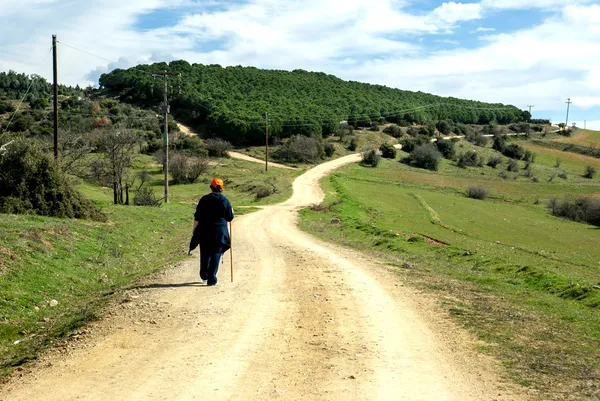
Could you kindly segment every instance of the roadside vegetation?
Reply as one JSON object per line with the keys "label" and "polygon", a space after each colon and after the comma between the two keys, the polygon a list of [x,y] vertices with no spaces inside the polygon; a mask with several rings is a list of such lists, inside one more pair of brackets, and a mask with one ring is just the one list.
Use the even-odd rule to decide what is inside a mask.
{"label": "roadside vegetation", "polygon": [[[322,181],[328,195],[323,204],[302,211],[301,228],[322,238],[371,253],[395,267],[400,278],[437,298],[440,308],[478,336],[480,349],[499,359],[513,380],[538,392],[540,400],[595,400],[600,396],[600,327],[598,318],[600,311],[600,226],[598,221],[600,184],[598,177],[584,178],[585,165],[597,166],[597,159],[537,146],[527,141],[504,140],[503,152],[495,150],[493,137],[485,148],[463,140],[454,143],[455,157],[440,158],[437,170],[383,158],[376,170],[357,165],[348,166]],[[410,156],[423,144],[411,148],[411,153],[399,152],[399,160],[418,160],[421,156]]]}

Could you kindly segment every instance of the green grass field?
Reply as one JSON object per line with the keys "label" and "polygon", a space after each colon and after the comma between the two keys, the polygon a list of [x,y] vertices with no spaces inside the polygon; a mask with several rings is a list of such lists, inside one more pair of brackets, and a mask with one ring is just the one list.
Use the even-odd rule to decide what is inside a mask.
{"label": "green grass field", "polygon": [[[55,337],[63,335],[94,317],[96,309],[116,291],[128,286],[140,278],[186,258],[195,207],[200,197],[209,192],[208,186],[213,176],[219,176],[227,182],[224,194],[229,198],[237,215],[249,212],[253,206],[279,202],[291,196],[293,178],[301,171],[274,169],[265,174],[261,165],[230,159],[221,159],[194,185],[170,185],[170,203],[157,207],[112,206],[112,189],[81,182],[77,188],[102,208],[109,218],[107,223],[33,216],[0,215],[0,376],[10,372],[18,365],[32,358]],[[149,156],[137,156],[133,172],[150,171],[154,190],[162,197],[162,173]],[[278,192],[258,200],[252,189],[259,183],[271,183],[276,186]],[[58,305],[50,307],[51,300],[58,300]]]}
{"label": "green grass field", "polygon": [[[301,228],[323,238],[366,251],[398,268],[399,275],[437,297],[440,306],[480,337],[481,349],[497,357],[507,369],[511,378],[541,392],[541,399],[598,399],[600,391],[600,228],[556,218],[548,214],[544,205],[551,196],[572,197],[600,192],[600,181],[584,179],[576,174],[579,170],[578,155],[564,153],[561,169],[568,175],[568,179],[550,179],[556,160],[539,154],[533,169],[539,183],[521,174],[504,179],[497,174],[506,166],[461,169],[445,159],[437,173],[410,167],[397,161],[383,160],[379,168],[364,168],[357,165],[349,166],[323,181],[328,195],[322,208],[302,211]],[[468,185],[482,185],[491,192],[492,197],[484,201],[467,198],[464,191]],[[342,220],[340,225],[330,223],[333,216]],[[473,145],[462,143],[463,150],[471,149]],[[477,149],[483,153],[491,153],[490,149]]]}
{"label": "green grass field", "polygon": [[600,131],[585,130],[579,129],[581,130],[577,130],[575,135],[571,137],[559,137],[554,140],[558,142],[576,144],[586,146],[596,147],[596,148],[600,147]]}

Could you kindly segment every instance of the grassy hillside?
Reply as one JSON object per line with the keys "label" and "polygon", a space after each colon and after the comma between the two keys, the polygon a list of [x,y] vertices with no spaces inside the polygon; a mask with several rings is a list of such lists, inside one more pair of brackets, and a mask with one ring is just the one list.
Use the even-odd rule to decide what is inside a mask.
{"label": "grassy hillside", "polygon": [[275,138],[299,134],[318,136],[332,134],[341,121],[348,121],[351,125],[368,127],[373,123],[391,122],[400,123],[421,123],[451,120],[458,123],[487,124],[493,121],[503,124],[526,120],[530,117],[529,113],[512,106],[441,97],[420,92],[410,92],[378,85],[344,81],[331,75],[300,70],[291,71],[265,70],[249,67],[223,67],[215,65],[190,64],[184,61],[175,61],[168,65],[164,63],[138,66],[128,70],[117,70],[101,76],[99,85],[111,93],[119,95],[121,100],[138,104],[157,105],[163,98],[163,86],[157,84],[151,72],[166,70],[181,74],[181,78],[172,78],[169,94],[172,98],[173,112],[187,118],[190,123],[203,126],[211,134],[227,138],[233,142],[260,143],[264,139],[265,113],[269,113],[270,134]]}
{"label": "grassy hillside", "polygon": [[[540,392],[540,399],[595,400],[600,394],[597,384],[600,379],[600,247],[600,228],[552,217],[544,206],[551,197],[572,197],[600,193],[600,180],[582,179],[578,155],[564,152],[560,155],[563,162],[560,168],[554,167],[555,159],[540,153],[532,168],[538,183],[522,173],[509,173],[506,179],[500,176],[506,169],[506,160],[495,169],[489,167],[460,169],[451,161],[443,160],[439,172],[434,172],[413,168],[397,161],[383,160],[377,169],[349,166],[323,181],[329,195],[322,207],[304,210],[301,224],[304,229],[325,239],[370,252],[390,264],[398,267],[398,273],[403,279],[438,297],[440,307],[479,337],[481,349],[497,357],[507,369],[513,379]],[[466,187],[474,185],[484,186],[492,196],[484,200],[469,199],[465,194]],[[550,179],[555,170],[565,172],[567,179]],[[481,153],[491,153],[492,149],[474,148]],[[341,224],[331,224],[333,217],[341,219]],[[464,150],[473,148],[471,144],[461,143]]]}

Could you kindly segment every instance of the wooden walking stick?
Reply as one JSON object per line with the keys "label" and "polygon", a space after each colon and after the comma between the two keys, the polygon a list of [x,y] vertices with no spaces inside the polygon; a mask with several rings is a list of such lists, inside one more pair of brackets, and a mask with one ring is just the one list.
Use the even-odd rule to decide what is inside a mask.
{"label": "wooden walking stick", "polygon": [[233,254],[232,228],[232,222],[229,222],[230,234],[230,240],[231,244],[230,251],[230,260],[231,278],[231,282],[235,281],[234,280],[233,271]]}

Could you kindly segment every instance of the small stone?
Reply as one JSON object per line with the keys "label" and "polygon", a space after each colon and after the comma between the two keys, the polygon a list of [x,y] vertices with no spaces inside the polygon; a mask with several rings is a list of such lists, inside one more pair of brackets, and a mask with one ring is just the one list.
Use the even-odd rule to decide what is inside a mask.
{"label": "small stone", "polygon": [[50,301],[49,306],[52,307],[56,307],[58,305],[58,301],[54,299]]}
{"label": "small stone", "polygon": [[22,340],[17,340],[13,342],[14,345],[18,345]]}
{"label": "small stone", "polygon": [[337,224],[341,223],[341,220],[338,218],[332,218],[331,223]]}
{"label": "small stone", "polygon": [[35,311],[40,311],[40,308],[37,306],[34,307]]}

